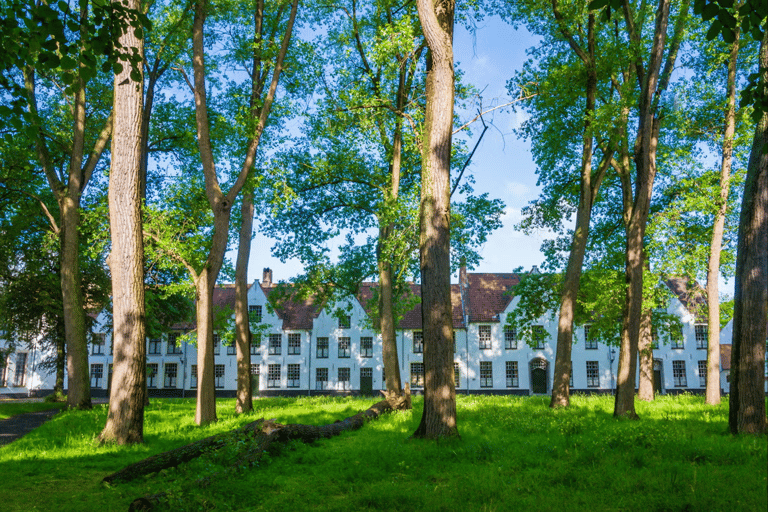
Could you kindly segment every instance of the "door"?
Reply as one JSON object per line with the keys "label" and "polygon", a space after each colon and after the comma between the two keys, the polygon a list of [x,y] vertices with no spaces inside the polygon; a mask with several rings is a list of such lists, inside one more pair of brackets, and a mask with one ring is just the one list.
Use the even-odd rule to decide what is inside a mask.
{"label": "door", "polygon": [[658,393],[662,393],[662,360],[654,360],[653,365],[653,388],[654,394]]}
{"label": "door", "polygon": [[360,373],[360,389],[361,395],[368,396],[373,396],[373,383],[372,368],[361,368]]}
{"label": "door", "polygon": [[545,369],[541,368],[534,368],[532,371],[532,392],[535,394],[547,394],[547,374]]}

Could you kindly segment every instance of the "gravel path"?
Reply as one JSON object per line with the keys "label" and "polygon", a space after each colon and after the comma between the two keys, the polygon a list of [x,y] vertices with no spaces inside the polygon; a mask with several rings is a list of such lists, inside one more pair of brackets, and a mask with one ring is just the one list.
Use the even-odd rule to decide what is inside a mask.
{"label": "gravel path", "polygon": [[59,409],[49,409],[35,412],[20,414],[11,417],[0,421],[0,447],[22,437],[43,424],[59,412]]}

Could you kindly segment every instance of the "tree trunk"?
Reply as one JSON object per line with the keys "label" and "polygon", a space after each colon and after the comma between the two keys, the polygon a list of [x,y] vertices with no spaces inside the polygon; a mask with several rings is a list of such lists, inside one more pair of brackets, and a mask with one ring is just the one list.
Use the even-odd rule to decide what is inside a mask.
{"label": "tree trunk", "polygon": [[720,378],[720,320],[719,297],[719,282],[721,251],[727,205],[727,200],[730,188],[730,178],[735,121],[736,74],[740,32],[738,23],[735,29],[735,40],[732,45],[728,65],[727,90],[727,107],[725,117],[725,128],[723,140],[720,182],[720,192],[717,211],[714,218],[707,272],[708,332],[706,392],[706,404],[717,405],[721,401]]}
{"label": "tree trunk", "polygon": [[[731,370],[731,379],[729,409],[729,428],[732,433],[744,433],[761,434],[766,432],[765,385],[765,342],[768,331],[768,223],[768,122],[768,113],[763,112],[756,127],[750,156],[741,209],[737,253]],[[760,50],[760,71],[763,76],[763,86],[768,80],[768,31],[765,31]],[[765,88],[762,95],[768,94]]]}
{"label": "tree trunk", "polygon": [[417,5],[421,23],[429,49],[427,66],[426,105],[423,137],[422,174],[420,214],[420,253],[425,382],[423,415],[414,436],[434,439],[458,435],[456,420],[455,388],[453,365],[453,334],[450,280],[450,168],[454,97],[454,77],[452,43],[455,4],[453,0],[418,0]]}
{"label": "tree trunk", "polygon": [[382,340],[382,355],[386,381],[386,388],[388,392],[399,394],[403,393],[396,339],[393,303],[393,283],[392,266],[388,259],[381,256],[383,251],[381,247],[385,245],[390,231],[389,227],[379,228],[379,253],[378,258],[379,280],[379,307],[380,325]]}
{"label": "tree trunk", "polygon": [[595,64],[594,39],[595,15],[590,13],[588,20],[588,36],[589,52],[584,61],[587,72],[585,117],[580,184],[580,194],[575,228],[572,240],[568,264],[564,280],[559,313],[555,364],[550,408],[568,407],[570,403],[570,378],[572,370],[573,321],[585,253],[594,198],[597,191],[592,185],[593,137],[590,124],[594,114],[596,97],[597,81]]}
{"label": "tree trunk", "polygon": [[652,318],[652,313],[650,309],[644,309],[641,320],[638,351],[639,357],[639,375],[638,398],[648,402],[653,401],[655,397],[653,385],[653,359],[652,336],[652,326],[651,322]]}
{"label": "tree trunk", "polygon": [[54,395],[60,397],[64,395],[64,382],[66,361],[65,342],[63,335],[58,335],[56,341],[56,373],[54,389]]}
{"label": "tree trunk", "polygon": [[242,214],[242,223],[239,235],[239,243],[235,279],[235,337],[237,360],[237,390],[236,413],[245,413],[253,410],[252,402],[250,341],[251,337],[248,309],[248,293],[247,270],[249,260],[254,212],[253,199],[253,193],[252,189],[247,189],[243,195],[241,210]]}
{"label": "tree trunk", "polygon": [[[144,255],[143,251],[141,179],[143,93],[143,79],[136,83],[130,78],[131,65],[126,62],[121,72],[114,76],[114,133],[112,141],[112,161],[109,186],[110,226],[112,249],[108,259],[112,277],[113,313],[113,382],[111,387],[108,418],[100,437],[101,442],[115,442],[119,444],[143,443],[144,407],[146,395],[146,370],[144,271]],[[136,37],[133,30],[128,30],[118,38],[123,47],[135,48],[143,54],[143,40]],[[130,0],[128,8],[138,9],[140,1]]]}
{"label": "tree trunk", "polygon": [[[366,421],[379,418],[383,413],[392,411],[410,409],[410,395],[395,395],[387,394],[387,398],[373,405],[369,408],[345,419],[321,426],[296,424],[282,425],[272,420],[266,420],[262,418],[237,429],[208,437],[181,447],[151,456],[124,468],[103,478],[104,483],[129,482],[140,477],[178,466],[211,451],[224,447],[229,443],[238,441],[242,435],[249,435],[257,438],[257,442],[251,444],[261,452],[268,447],[263,445],[258,439],[268,437],[270,442],[282,442],[297,439],[307,442],[335,436],[345,431],[358,429],[364,425]],[[232,466],[235,470],[244,466],[242,458]],[[244,456],[253,455],[253,450],[247,449]]]}
{"label": "tree trunk", "polygon": [[212,298],[215,279],[213,273],[209,268],[204,268],[195,282],[197,299],[196,305],[197,361],[197,394],[195,418],[195,424],[202,425],[217,421],[215,394],[213,338]]}
{"label": "tree trunk", "polygon": [[[644,71],[639,55],[636,69],[641,89],[638,117],[638,130],[636,138],[634,159],[636,168],[635,195],[627,227],[625,266],[626,283],[626,301],[622,326],[614,416],[637,419],[634,404],[635,387],[641,318],[643,310],[644,239],[656,169],[655,161],[659,127],[654,101],[666,84],[657,91],[669,17],[670,0],[660,0],[656,14],[655,32],[647,69]],[[667,62],[667,69],[673,67],[676,50],[673,44]],[[625,21],[632,27],[633,21],[630,11],[625,7]],[[639,44],[639,34],[632,32],[632,38]]]}

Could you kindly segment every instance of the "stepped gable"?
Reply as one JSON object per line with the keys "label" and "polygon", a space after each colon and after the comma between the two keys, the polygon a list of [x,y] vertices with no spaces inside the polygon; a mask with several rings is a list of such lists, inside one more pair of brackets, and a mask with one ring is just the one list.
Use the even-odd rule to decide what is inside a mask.
{"label": "stepped gable", "polygon": [[[405,313],[397,326],[397,329],[417,330],[422,328],[422,315],[421,302],[419,301],[413,308]],[[451,284],[452,319],[454,329],[462,329],[466,328],[463,318],[459,285]],[[370,302],[373,296],[373,291],[378,285],[377,283],[367,282],[361,284],[357,298],[375,325],[377,319],[372,317],[372,308]],[[417,297],[421,297],[421,285],[414,283],[409,283],[411,293]]]}
{"label": "stepped gable", "polygon": [[694,315],[696,322],[701,323],[707,323],[707,303],[706,292],[702,286],[695,280],[684,277],[671,277],[664,280],[664,282],[680,301],[687,311]]}
{"label": "stepped gable", "polygon": [[276,314],[282,321],[282,330],[311,330],[313,327],[313,323],[320,313],[322,309],[323,305],[316,302],[315,296],[311,296],[303,299],[297,298],[294,289],[290,286],[283,283],[279,284],[270,283],[261,283],[261,287],[263,292],[274,308]]}
{"label": "stepped gable", "polygon": [[487,322],[499,322],[499,316],[507,307],[513,298],[512,290],[520,281],[520,275],[516,273],[467,273],[467,287],[465,299],[467,311],[467,319],[468,323]]}

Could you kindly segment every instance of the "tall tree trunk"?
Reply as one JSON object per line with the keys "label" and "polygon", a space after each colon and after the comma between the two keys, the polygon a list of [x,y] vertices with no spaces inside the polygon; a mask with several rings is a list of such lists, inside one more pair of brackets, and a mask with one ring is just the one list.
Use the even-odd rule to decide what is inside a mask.
{"label": "tall tree trunk", "polygon": [[247,187],[243,195],[241,210],[242,214],[242,223],[239,235],[239,242],[235,278],[235,335],[237,366],[237,390],[236,413],[245,413],[253,410],[252,401],[251,375],[250,368],[251,364],[250,343],[251,335],[248,311],[248,292],[247,271],[250,253],[254,212],[253,199],[253,190]]}
{"label": "tall tree trunk", "polygon": [[[575,228],[572,240],[568,263],[564,280],[559,313],[555,365],[550,408],[569,407],[570,389],[570,379],[572,368],[571,358],[573,339],[573,324],[576,304],[588,236],[593,203],[597,190],[593,189],[592,180],[593,138],[591,124],[595,108],[597,81],[595,62],[595,36],[594,32],[595,18],[594,14],[588,14],[588,54],[584,55],[580,48],[576,51],[581,55],[587,69],[586,98],[580,185],[580,194]],[[557,14],[556,3],[552,3]],[[573,46],[575,41],[570,37]]]}
{"label": "tall tree trunk", "polygon": [[259,111],[259,116],[251,137],[247,143],[246,154],[235,182],[226,194],[221,189],[216,172],[212,148],[207,108],[204,27],[208,4],[207,0],[196,0],[192,30],[195,110],[198,145],[204,174],[206,196],[214,217],[213,233],[210,251],[204,267],[196,277],[198,356],[198,387],[195,420],[197,424],[206,424],[217,420],[215,407],[212,308],[213,289],[221,268],[226,250],[231,208],[244,185],[254,164],[255,156],[270,112],[289,45],[298,7],[298,0],[293,0],[283,39],[275,64],[267,95]]}
{"label": "tall tree trunk", "polygon": [[454,76],[452,43],[455,5],[453,0],[417,0],[420,21],[429,49],[427,65],[426,106],[423,137],[422,176],[420,214],[420,254],[425,377],[423,415],[414,436],[435,439],[457,435],[455,390],[453,366],[453,335],[450,279],[450,167],[454,98]]}
{"label": "tall tree trunk", "polygon": [[[643,310],[644,239],[656,167],[655,159],[660,123],[657,113],[657,102],[674,65],[680,34],[687,16],[688,2],[683,2],[685,13],[681,12],[675,29],[676,34],[670,49],[663,76],[660,81],[661,64],[666,41],[670,4],[670,0],[659,0],[656,16],[654,38],[646,70],[639,55],[635,67],[641,89],[638,113],[638,129],[635,142],[634,157],[636,172],[634,200],[627,224],[626,254],[625,258],[626,298],[622,326],[614,416],[637,419],[634,405],[635,387],[641,319]],[[625,19],[633,42],[639,46],[641,37],[634,27],[634,18],[627,0],[624,4]]]}
{"label": "tall tree trunk", "polygon": [[[144,268],[142,221],[142,192],[141,179],[143,95],[143,78],[136,82],[131,79],[131,65],[126,62],[121,72],[114,76],[114,135],[112,141],[112,160],[109,187],[110,226],[112,249],[108,259],[112,277],[113,311],[113,384],[110,390],[109,411],[106,424],[99,437],[102,442],[115,442],[119,444],[143,443],[144,409],[146,394],[146,370]],[[137,38],[134,30],[128,30],[118,38],[123,47],[135,48],[143,54],[143,39]],[[139,0],[130,0],[126,5],[133,9],[139,9]]]}
{"label": "tall tree trunk", "polygon": [[[768,223],[768,141],[768,113],[763,112],[756,126],[749,162],[743,197],[738,238],[731,366],[731,381],[729,407],[729,428],[732,433],[747,433],[760,434],[766,432],[765,385],[765,342],[768,331]],[[759,57],[760,71],[764,84],[768,83],[768,31],[764,31]],[[761,92],[768,95],[768,87]]]}
{"label": "tall tree trunk", "polygon": [[639,374],[638,399],[646,401],[653,401],[655,397],[653,385],[653,359],[652,336],[652,313],[650,309],[644,309],[641,320],[638,350],[639,358]]}
{"label": "tall tree trunk", "polygon": [[725,117],[725,128],[723,140],[718,208],[714,220],[708,261],[707,276],[708,328],[707,363],[706,392],[706,404],[717,405],[721,402],[720,379],[720,327],[719,286],[720,262],[728,195],[730,190],[730,178],[735,121],[736,77],[740,30],[738,23],[735,29],[735,39],[732,45],[728,63],[727,90],[727,107]]}

